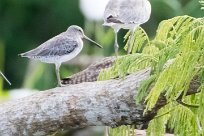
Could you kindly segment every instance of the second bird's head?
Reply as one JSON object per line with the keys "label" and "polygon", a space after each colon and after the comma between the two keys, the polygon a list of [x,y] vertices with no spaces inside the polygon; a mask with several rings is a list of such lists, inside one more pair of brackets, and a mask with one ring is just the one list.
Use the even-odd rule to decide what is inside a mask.
{"label": "second bird's head", "polygon": [[100,48],[104,48],[102,46],[91,39],[87,37],[84,33],[83,29],[80,27],[75,25],[71,25],[73,26],[68,27],[67,31],[65,32],[67,32],[72,35],[72,34],[75,35],[79,36],[80,38],[85,39],[95,44]]}

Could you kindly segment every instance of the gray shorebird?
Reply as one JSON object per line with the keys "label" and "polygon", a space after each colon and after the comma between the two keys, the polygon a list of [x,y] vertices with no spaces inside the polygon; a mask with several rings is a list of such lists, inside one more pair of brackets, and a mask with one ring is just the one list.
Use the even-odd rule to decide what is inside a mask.
{"label": "gray shorebird", "polygon": [[0,71],[0,75],[6,80],[9,85],[11,85],[10,81],[8,80],[4,74]]}
{"label": "gray shorebird", "polygon": [[104,26],[109,26],[113,28],[115,33],[115,43],[114,45],[116,56],[118,55],[118,50],[119,46],[117,40],[117,34],[120,29],[129,29],[131,30],[130,39],[128,45],[128,55],[130,52],[130,43],[132,39],[133,34],[137,27],[142,24],[148,21],[150,17],[151,11],[151,6],[149,1],[147,0],[110,0],[105,9],[104,16]]}
{"label": "gray shorebird", "polygon": [[82,39],[85,39],[95,44],[99,47],[102,48],[102,46],[97,43],[86,36],[83,31],[79,26],[72,25],[64,32],[54,37],[42,44],[38,47],[32,50],[25,53],[20,54],[20,56],[25,57],[32,59],[40,60],[42,62],[55,64],[58,83],[59,86],[62,86],[60,78],[60,75],[59,70],[62,63],[70,60],[77,56],[81,51],[83,47],[83,43]]}

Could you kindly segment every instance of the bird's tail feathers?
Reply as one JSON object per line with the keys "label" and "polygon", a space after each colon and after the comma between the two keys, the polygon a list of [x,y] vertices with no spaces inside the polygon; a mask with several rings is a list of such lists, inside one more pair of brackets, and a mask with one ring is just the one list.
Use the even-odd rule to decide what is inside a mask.
{"label": "bird's tail feathers", "polygon": [[23,57],[28,57],[29,56],[27,52],[23,53],[17,55]]}
{"label": "bird's tail feathers", "polygon": [[33,51],[35,50],[31,50],[29,51],[24,53],[18,54],[18,56],[30,58],[34,55]]}

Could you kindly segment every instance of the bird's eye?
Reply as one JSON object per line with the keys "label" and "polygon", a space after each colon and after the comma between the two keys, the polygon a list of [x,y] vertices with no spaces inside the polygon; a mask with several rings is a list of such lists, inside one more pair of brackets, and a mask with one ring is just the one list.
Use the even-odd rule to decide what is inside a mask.
{"label": "bird's eye", "polygon": [[82,30],[80,29],[77,30],[81,33],[82,33]]}

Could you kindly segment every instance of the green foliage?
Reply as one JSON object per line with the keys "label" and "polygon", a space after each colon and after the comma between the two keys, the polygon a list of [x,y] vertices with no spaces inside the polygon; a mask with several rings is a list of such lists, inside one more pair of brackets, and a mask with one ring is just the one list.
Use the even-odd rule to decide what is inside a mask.
{"label": "green foliage", "polygon": [[[149,38],[145,31],[140,27],[138,27],[136,31],[133,35],[133,37],[137,37],[137,39],[136,38],[132,38],[131,41],[130,47],[133,53],[134,52],[141,52],[145,46],[149,46],[150,45]],[[130,39],[130,37],[129,39],[130,33],[129,31],[125,36],[125,42],[126,40],[128,44]],[[125,50],[127,50],[127,44],[125,47]],[[138,39],[139,39],[137,42],[135,41]],[[154,50],[151,51],[154,53]]]}
{"label": "green foliage", "polygon": [[[161,42],[165,45],[161,50],[161,56],[166,55],[166,64],[170,59],[174,59],[172,63],[164,69],[161,72],[155,85],[149,94],[146,99],[147,103],[147,110],[151,110],[156,103],[160,94],[164,92],[168,100],[171,101],[178,97],[182,92],[185,95],[191,81],[196,75],[199,75],[199,71],[202,70],[202,66],[204,65],[202,60],[204,56],[203,55],[203,45],[204,41],[203,36],[204,36],[203,19],[196,19],[186,16],[181,17],[177,17],[167,21],[163,21],[159,27],[157,33],[155,40]],[[165,48],[170,48],[170,50],[165,50]],[[170,56],[175,58],[169,58],[169,54],[171,54]],[[163,37],[161,33],[164,33]]]}
{"label": "green foliage", "polygon": [[[204,93],[203,88],[202,86],[202,91],[200,97],[200,104],[199,102],[200,106],[198,110],[198,119],[200,122],[203,127],[204,125],[204,113],[203,115],[204,111],[204,107],[203,109],[204,105],[204,100],[203,99],[204,97]],[[203,135],[204,131],[203,129],[201,133],[202,133]]]}
{"label": "green foliage", "polygon": [[[0,41],[0,71],[3,70],[4,56],[4,47],[2,43]],[[2,78],[0,74],[0,97],[3,91],[3,79],[4,81],[3,76]]]}
{"label": "green foliage", "polygon": [[168,127],[175,131],[173,132],[178,135],[185,136],[190,135],[195,136],[199,135],[198,126],[196,122],[196,114],[191,110],[187,107],[180,105],[179,106],[178,105],[174,111],[170,113],[169,125],[170,126]]}
{"label": "green foliage", "polygon": [[[150,123],[148,127],[148,135],[157,136],[164,135],[166,128],[167,127],[172,130],[173,130],[176,135],[181,136],[185,136],[189,135],[196,136],[200,134],[200,132],[198,128],[196,111],[188,108],[175,102],[171,102],[159,110],[158,114]],[[190,103],[191,103],[190,99],[188,100],[184,101]]]}
{"label": "green foliage", "polygon": [[153,66],[154,62],[158,61],[151,55],[146,54],[142,54],[136,53],[137,54],[123,56],[119,57],[118,57],[117,61],[116,61],[114,66],[101,72],[99,76],[99,80],[105,80],[117,77],[123,78],[127,73],[133,73],[133,72],[141,70],[147,67],[149,67]]}
{"label": "green foliage", "polygon": [[[204,65],[204,18],[195,18],[188,16],[179,16],[168,20],[162,21],[158,27],[156,35],[154,39],[150,41],[146,33],[142,28],[138,28],[134,34],[131,43],[132,54],[130,55],[120,56],[112,67],[101,72],[99,78],[100,80],[104,80],[117,77],[124,77],[127,73],[132,73],[145,68],[151,67],[151,76],[141,84],[139,94],[136,98],[137,103],[145,98],[146,106],[146,111],[152,110],[157,102],[160,95],[164,94],[167,100],[168,104],[159,110],[158,115],[150,122],[148,130],[148,135],[164,135],[167,126],[174,131],[175,134],[180,136],[204,134],[204,130],[200,128],[204,125],[204,103],[203,99],[204,95],[203,83]],[[201,93],[190,96],[186,96],[190,83],[195,77],[201,80],[201,87],[197,90],[193,91],[201,91]],[[176,98],[181,97],[184,102],[191,105],[200,105],[197,109],[184,106],[176,102]],[[149,85],[154,86],[149,93],[148,91]],[[125,38],[129,38],[129,32]],[[127,44],[125,48],[127,48]]]}
{"label": "green foliage", "polygon": [[[0,73],[0,101],[0,102],[4,100],[8,97],[8,91],[7,93],[4,89],[3,91],[3,83],[4,79],[1,75]],[[2,71],[4,67],[3,68],[4,58],[4,50],[5,50],[3,45],[4,44],[0,42],[0,71],[1,73],[1,69]]]}
{"label": "green foliage", "polygon": [[[169,117],[169,113],[168,109],[170,108],[170,104],[169,104],[164,107],[158,112],[158,116],[156,116],[151,122],[150,120],[149,126],[147,130],[147,135],[152,136],[163,136],[163,135],[166,131],[166,125],[168,120],[170,116]],[[158,125],[155,125],[156,124]]]}
{"label": "green foliage", "polygon": [[110,129],[109,134],[110,132],[110,136],[130,136],[134,135],[135,131],[135,128],[131,126],[121,126],[117,128]]}

